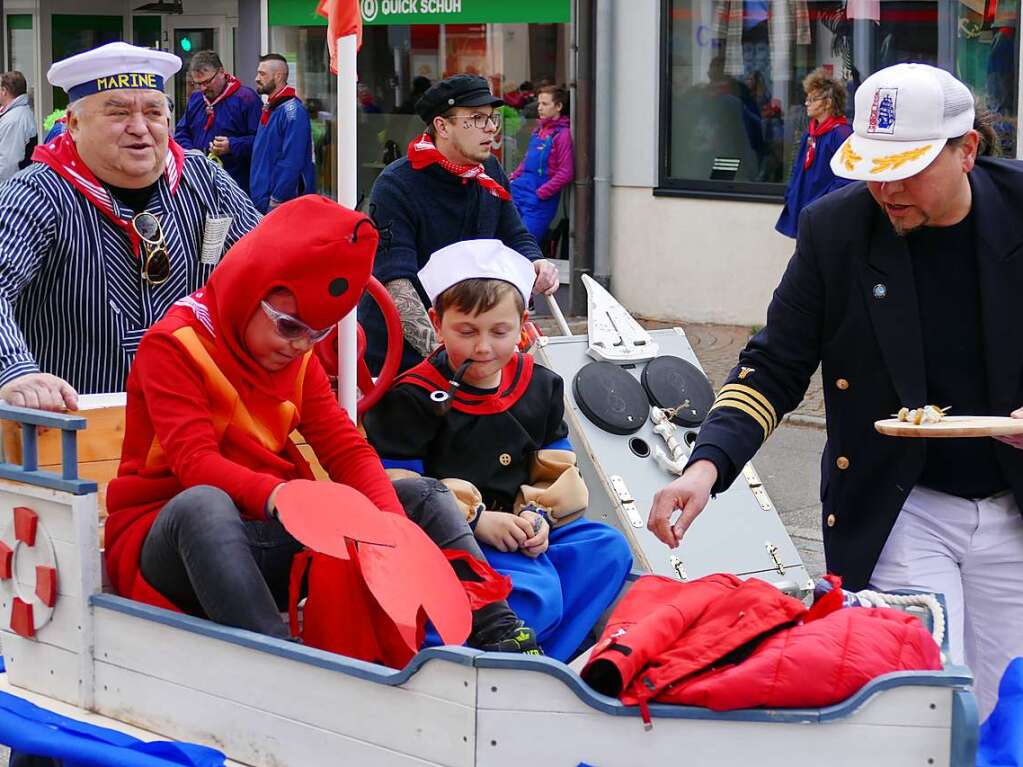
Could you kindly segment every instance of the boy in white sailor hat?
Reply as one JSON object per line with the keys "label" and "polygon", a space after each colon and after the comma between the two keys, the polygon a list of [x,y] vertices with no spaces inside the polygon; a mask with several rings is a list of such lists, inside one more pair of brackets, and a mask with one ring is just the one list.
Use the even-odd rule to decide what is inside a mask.
{"label": "boy in white sailor hat", "polygon": [[945,595],[950,662],[971,667],[982,722],[994,707],[1000,678],[1009,661],[1023,652],[1023,438],[901,439],[879,435],[873,423],[902,408],[936,403],[958,416],[1023,416],[1023,328],[1018,317],[1023,289],[1023,225],[1019,211],[1023,193],[1023,164],[991,157],[999,145],[986,114],[976,109],[969,89],[949,73],[926,64],[899,64],[874,73],[856,89],[854,130],[831,160],[835,175],[863,181],[825,195],[802,211],[796,250],[768,308],[766,326],[743,351],[701,429],[684,474],[656,494],[647,527],[669,546],[676,546],[713,494],[727,489],[788,412],[800,402],[818,365],[824,371],[827,438],[821,481],[823,536],[828,570],[842,577],[846,589],[917,589]]}
{"label": "boy in white sailor hat", "polygon": [[[6,277],[0,311],[0,398],[17,405],[55,411],[77,406],[77,394],[121,391],[141,335],[177,301],[203,285],[220,255],[260,220],[249,199],[220,168],[194,152],[187,155],[169,135],[165,80],[180,69],[180,59],[172,54],[117,42],[53,63],[47,79],[68,93],[67,132],[35,148],[32,164],[0,188],[0,269]],[[7,305],[17,295],[17,307]]]}
{"label": "boy in white sailor hat", "polygon": [[[614,600],[632,565],[631,551],[622,535],[608,525],[581,519],[588,499],[564,421],[564,384],[560,377],[517,349],[527,303],[536,276],[532,263],[499,240],[471,240],[452,244],[435,252],[417,275],[432,304],[429,313],[441,345],[423,362],[407,371],[363,421],[368,437],[388,467],[410,469],[445,482],[454,491],[467,516],[463,535],[473,531],[490,565],[513,579],[509,605],[535,632],[546,653],[565,661],[577,650],[603,610]],[[600,561],[599,569],[586,564]],[[499,649],[498,643],[483,649]]]}

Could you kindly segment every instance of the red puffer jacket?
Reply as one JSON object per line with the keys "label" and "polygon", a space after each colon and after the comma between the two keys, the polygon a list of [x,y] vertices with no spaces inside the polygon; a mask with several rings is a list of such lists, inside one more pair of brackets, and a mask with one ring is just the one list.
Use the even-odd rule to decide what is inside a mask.
{"label": "red puffer jacket", "polygon": [[888,608],[856,608],[807,611],[801,602],[754,578],[744,581],[732,575],[718,574],[685,583],[657,576],[640,577],[616,609],[581,676],[596,690],[619,697],[627,705],[639,704],[647,720],[646,706],[649,701],[702,706],[717,710],[757,707],[819,707],[843,701],[874,677],[893,671],[941,669],[939,649],[923,625],[910,615]]}

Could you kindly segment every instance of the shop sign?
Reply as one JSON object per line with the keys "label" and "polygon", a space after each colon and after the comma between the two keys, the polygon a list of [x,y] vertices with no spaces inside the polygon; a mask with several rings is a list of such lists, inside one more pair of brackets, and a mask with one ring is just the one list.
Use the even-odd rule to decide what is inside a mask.
{"label": "shop sign", "polygon": [[[571,0],[359,0],[365,25],[413,25],[507,23],[567,23],[571,21]],[[270,26],[302,26],[325,25],[326,21],[315,13],[315,0],[270,0],[268,14]]]}

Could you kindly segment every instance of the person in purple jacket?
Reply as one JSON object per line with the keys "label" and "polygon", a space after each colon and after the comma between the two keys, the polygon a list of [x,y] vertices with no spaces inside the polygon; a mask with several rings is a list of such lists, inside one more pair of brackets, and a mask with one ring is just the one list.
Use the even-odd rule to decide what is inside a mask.
{"label": "person in purple jacket", "polygon": [[850,181],[836,177],[830,167],[831,158],[853,130],[844,114],[848,94],[844,84],[830,76],[827,70],[819,68],[808,74],[802,84],[806,97],[805,104],[810,120],[794,162],[792,173],[785,197],[785,205],[776,225],[776,231],[794,239],[797,235],[799,214],[807,205],[827,193],[850,183]]}
{"label": "person in purple jacket", "polygon": [[512,198],[525,226],[538,242],[542,241],[557,211],[561,190],[574,179],[573,145],[569,119],[563,112],[568,103],[568,94],[563,88],[556,86],[545,86],[538,93],[538,111],[541,123],[531,136],[525,157],[510,177]]}
{"label": "person in purple jacket", "polygon": [[250,165],[254,140],[263,108],[262,101],[255,91],[224,70],[221,60],[215,51],[196,51],[189,63],[189,75],[195,87],[187,103],[185,112],[177,124],[174,139],[185,149],[196,149],[218,160],[227,172],[243,191],[249,192]]}

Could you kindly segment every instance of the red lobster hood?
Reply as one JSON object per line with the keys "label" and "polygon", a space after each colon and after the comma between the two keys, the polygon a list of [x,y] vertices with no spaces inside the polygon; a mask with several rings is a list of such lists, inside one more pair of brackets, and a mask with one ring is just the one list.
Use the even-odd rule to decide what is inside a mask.
{"label": "red lobster hood", "polygon": [[206,301],[210,307],[221,364],[227,356],[241,374],[257,386],[276,392],[287,391],[298,372],[300,359],[280,372],[270,373],[262,369],[246,350],[243,341],[246,326],[264,298],[275,288],[285,288],[295,295],[297,306],[297,317],[312,328],[319,330],[335,324],[356,306],[370,277],[379,239],[378,231],[366,215],[348,209],[324,197],[307,195],[282,204],[266,216],[258,226],[243,237],[229,250],[212,274],[206,286]]}

